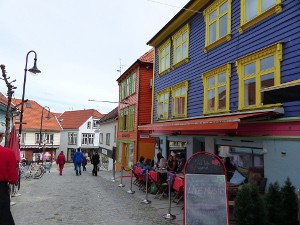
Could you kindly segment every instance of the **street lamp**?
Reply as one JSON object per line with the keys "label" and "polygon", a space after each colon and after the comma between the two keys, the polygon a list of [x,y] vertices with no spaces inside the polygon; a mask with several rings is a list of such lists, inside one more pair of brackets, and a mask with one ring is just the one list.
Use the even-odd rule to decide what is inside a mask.
{"label": "street lamp", "polygon": [[[39,150],[41,147],[41,143],[43,139],[42,138],[42,131],[43,119],[43,115],[44,109],[48,108],[46,109],[48,109],[48,114],[45,118],[48,120],[51,119],[50,112],[50,108],[48,106],[44,106],[42,109],[41,120],[40,128],[39,137]],[[42,153],[42,163],[43,165],[44,152],[44,148],[43,146]],[[45,138],[44,139],[45,141]]]}
{"label": "street lamp", "polygon": [[25,90],[26,81],[27,69],[28,56],[32,51],[35,55],[34,62],[34,64],[32,68],[28,70],[31,74],[37,74],[42,72],[37,68],[36,63],[37,59],[37,55],[35,51],[32,50],[28,52],[26,56],[26,60],[24,78],[23,86],[23,90],[21,104],[21,109],[20,114],[21,112],[20,118],[19,135],[19,143],[20,143],[22,131],[23,117],[24,102]]}

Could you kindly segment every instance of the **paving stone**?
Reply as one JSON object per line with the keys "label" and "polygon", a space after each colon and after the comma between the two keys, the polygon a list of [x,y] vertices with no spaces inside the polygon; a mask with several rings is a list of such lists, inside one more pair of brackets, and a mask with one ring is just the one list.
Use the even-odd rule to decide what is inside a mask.
{"label": "paving stone", "polygon": [[127,193],[131,185],[131,179],[126,172],[121,182],[126,187],[117,187],[120,183],[120,172],[116,172],[115,177],[116,182],[112,182],[111,178],[113,177],[112,171],[100,171],[98,176],[92,176],[92,165],[87,165],[87,171],[83,171],[81,176],[76,176],[74,169],[73,164],[66,164],[62,176],[59,176],[57,166],[53,165],[50,173],[45,173],[41,179],[26,180],[22,180],[20,190],[21,196],[12,198],[16,203],[11,209],[16,225],[41,225],[45,224],[50,225],[60,224],[85,225],[100,225],[104,224],[127,225],[143,224],[148,225],[163,225],[182,224],[182,205],[172,205],[171,212],[179,218],[172,220],[167,220],[161,217],[168,212],[168,207],[163,208],[162,205],[168,206],[168,198],[163,198],[162,200],[154,199],[153,195],[148,194],[148,200],[156,203],[152,205],[140,203],[146,198],[146,194],[133,185],[131,189],[135,191],[135,195]]}

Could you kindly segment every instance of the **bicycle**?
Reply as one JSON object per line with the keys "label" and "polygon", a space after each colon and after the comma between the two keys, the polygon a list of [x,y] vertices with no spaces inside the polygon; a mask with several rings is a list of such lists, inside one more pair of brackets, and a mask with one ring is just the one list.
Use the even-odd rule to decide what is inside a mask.
{"label": "bicycle", "polygon": [[39,179],[44,175],[45,171],[45,170],[44,166],[36,163],[32,163],[27,166],[22,164],[19,164],[19,169],[21,178],[26,180],[29,179]]}

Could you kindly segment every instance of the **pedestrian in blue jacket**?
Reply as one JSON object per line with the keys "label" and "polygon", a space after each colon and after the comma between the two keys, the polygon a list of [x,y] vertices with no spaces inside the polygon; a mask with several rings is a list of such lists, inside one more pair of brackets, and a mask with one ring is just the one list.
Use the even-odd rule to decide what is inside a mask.
{"label": "pedestrian in blue jacket", "polygon": [[83,160],[83,156],[84,158],[82,151],[81,153],[79,148],[76,153],[75,151],[73,158],[73,162],[75,166],[76,174],[78,177],[78,174],[81,175],[81,164]]}

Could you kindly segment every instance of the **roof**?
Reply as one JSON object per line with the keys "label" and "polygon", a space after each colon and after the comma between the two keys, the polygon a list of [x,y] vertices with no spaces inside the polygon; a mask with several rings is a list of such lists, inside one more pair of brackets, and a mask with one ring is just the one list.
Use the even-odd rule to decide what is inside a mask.
{"label": "roof", "polygon": [[140,63],[146,63],[153,64],[154,56],[154,48],[151,48],[150,50],[143,55],[128,68],[117,80],[118,81],[127,74],[127,72],[131,70],[134,66],[135,64]]}
{"label": "roof", "polygon": [[91,116],[95,117],[102,118],[104,115],[98,112],[97,110],[93,109],[87,109],[83,110],[71,111],[66,111],[58,117],[58,119],[63,129],[79,129],[79,127],[87,121]]}
{"label": "roof", "polygon": [[[41,129],[41,124],[43,130],[47,129],[48,130],[62,130],[62,129],[54,114],[50,111],[50,117],[52,118],[48,119],[44,118],[48,116],[48,112],[47,108],[43,107],[39,104],[36,102],[32,100],[28,100],[24,105],[23,110],[24,114],[23,115],[23,121],[22,129]],[[16,105],[20,104],[21,103],[21,99],[12,99],[12,102]],[[16,124],[16,129],[18,129],[20,124]],[[17,107],[21,109],[21,106]],[[14,120],[14,122],[19,122],[15,120]],[[42,117],[43,115],[43,121],[42,119],[41,121]]]}
{"label": "roof", "polygon": [[2,104],[6,106],[7,106],[8,102],[8,100],[0,91],[0,104]]}
{"label": "roof", "polygon": [[100,124],[104,124],[102,123],[113,121],[118,119],[118,107],[117,107],[110,112],[100,119]]}

